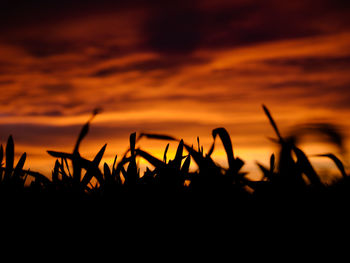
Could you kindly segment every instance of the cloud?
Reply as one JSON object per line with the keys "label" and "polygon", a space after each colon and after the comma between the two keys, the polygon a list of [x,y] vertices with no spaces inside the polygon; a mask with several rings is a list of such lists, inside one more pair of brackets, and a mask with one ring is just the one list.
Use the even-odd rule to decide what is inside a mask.
{"label": "cloud", "polygon": [[2,35],[0,40],[21,47],[34,57],[42,57],[79,52],[88,48],[96,48],[103,42],[103,48],[109,49],[109,55],[115,53],[147,51],[152,51],[167,55],[190,54],[199,49],[206,48],[216,49],[233,47],[270,41],[311,36],[343,30],[349,28],[348,16],[350,11],[342,1],[333,1],[327,0],[319,1],[311,0],[288,3],[272,0],[262,2],[258,1],[216,1],[212,3],[205,1],[183,1],[165,2],[156,0],[148,1],[137,0],[129,1],[112,1],[108,0],[98,1],[54,1],[47,2],[39,0],[33,2],[21,1],[15,3],[5,2],[0,13],[0,23],[7,26],[0,28]]}
{"label": "cloud", "polygon": [[147,45],[153,50],[162,54],[187,54],[192,52],[200,46],[201,42],[201,31],[202,15],[195,5],[191,5],[184,2],[177,3],[161,5],[159,9],[154,9],[151,16],[146,24],[144,33],[147,40]]}
{"label": "cloud", "polygon": [[169,71],[173,72],[185,65],[187,66],[204,64],[210,62],[205,58],[191,57],[185,56],[172,58],[166,57],[160,57],[143,61],[139,61],[126,65],[108,66],[110,67],[100,69],[90,75],[93,77],[105,77],[113,75],[118,74],[126,73],[132,71],[136,71],[147,74],[148,72],[155,71]]}
{"label": "cloud", "polygon": [[103,107],[104,113],[96,121],[86,142],[87,150],[95,151],[90,144],[109,142],[114,146],[127,144],[129,132],[145,129],[179,135],[189,138],[199,135],[209,143],[211,129],[221,125],[228,128],[238,147],[252,148],[263,143],[264,135],[271,135],[272,131],[261,110],[260,103],[266,103],[273,111],[282,130],[295,122],[307,119],[331,119],[336,116],[336,121],[348,123],[349,104],[350,32],[348,3],[341,1],[314,0],[283,2],[275,0],[261,1],[242,0],[238,1],[221,0],[181,1],[172,2],[155,0],[109,1],[43,1],[6,1],[0,11],[0,124],[1,136],[5,138],[10,133],[16,134],[19,147],[29,146],[38,153],[40,147],[62,146],[70,149],[80,128],[95,107]]}
{"label": "cloud", "polygon": [[344,55],[346,56],[340,56],[312,57],[290,58],[285,58],[273,59],[264,61],[264,63],[274,66],[289,67],[299,68],[301,70],[305,72],[332,72],[336,71],[337,72],[347,70],[350,68],[350,56]]}

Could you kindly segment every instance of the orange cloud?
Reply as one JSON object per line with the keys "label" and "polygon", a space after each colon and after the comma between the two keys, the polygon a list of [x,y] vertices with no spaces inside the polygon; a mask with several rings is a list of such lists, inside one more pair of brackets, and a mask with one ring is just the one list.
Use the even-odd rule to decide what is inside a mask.
{"label": "orange cloud", "polygon": [[[299,122],[328,121],[338,123],[349,131],[350,67],[350,30],[345,18],[348,13],[347,9],[341,9],[326,1],[321,1],[314,10],[315,1],[281,4],[277,1],[268,1],[264,4],[253,1],[198,1],[193,6],[183,1],[177,6],[158,5],[151,0],[147,9],[142,1],[135,5],[108,5],[107,1],[101,1],[101,6],[95,10],[95,4],[89,4],[81,11],[78,4],[68,11],[63,7],[53,14],[49,12],[42,14],[47,20],[41,21],[29,17],[24,8],[19,10],[28,23],[18,20],[18,24],[12,26],[13,31],[2,27],[3,34],[0,39],[0,122],[2,143],[11,132],[17,140],[19,150],[29,149],[29,159],[39,167],[46,167],[41,163],[51,161],[44,151],[49,147],[70,150],[81,126],[88,118],[93,108],[102,107],[105,111],[95,119],[90,134],[85,143],[84,153],[93,156],[105,142],[109,143],[107,155],[123,152],[127,145],[130,132],[150,131],[173,134],[195,144],[197,134],[207,148],[211,142],[211,130],[219,126],[224,126],[230,131],[235,148],[253,167],[255,159],[267,159],[273,147],[265,137],[274,135],[260,107],[264,102],[273,112],[282,132],[287,132],[290,127]],[[143,146],[150,147],[155,154],[162,154],[164,143],[144,142]],[[219,160],[223,152],[217,151]],[[158,151],[155,145],[163,146]]]}

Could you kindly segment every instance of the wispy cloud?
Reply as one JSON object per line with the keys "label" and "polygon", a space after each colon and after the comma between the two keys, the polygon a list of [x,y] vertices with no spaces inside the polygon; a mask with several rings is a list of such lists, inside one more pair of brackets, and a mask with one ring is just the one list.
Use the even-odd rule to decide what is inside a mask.
{"label": "wispy cloud", "polygon": [[199,135],[209,143],[211,129],[221,125],[227,127],[242,150],[252,147],[268,147],[264,137],[272,134],[260,108],[261,103],[266,103],[275,113],[282,130],[295,123],[313,119],[331,120],[349,127],[350,71],[350,40],[349,5],[343,1],[316,0],[285,2],[275,0],[263,1],[177,1],[173,3],[153,0],[111,1],[78,1],[33,1],[6,2],[0,12],[0,113],[1,136],[4,140],[8,133],[17,134],[19,146],[29,145],[35,153],[46,144],[50,146],[65,145],[72,143],[77,132],[94,108],[101,107],[105,110],[95,121],[91,136],[91,142],[102,142],[104,136],[118,149],[123,146],[128,133],[147,129],[180,135],[189,139]]}

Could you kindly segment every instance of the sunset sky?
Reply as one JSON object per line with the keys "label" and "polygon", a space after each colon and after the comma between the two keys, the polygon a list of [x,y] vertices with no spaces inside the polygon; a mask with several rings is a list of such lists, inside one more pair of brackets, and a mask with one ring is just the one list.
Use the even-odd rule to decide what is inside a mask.
{"label": "sunset sky", "polygon": [[[106,162],[126,150],[130,133],[143,131],[170,134],[184,139],[188,144],[196,144],[197,135],[206,148],[211,142],[211,130],[217,127],[224,127],[230,132],[235,153],[248,162],[245,170],[250,171],[256,159],[266,164],[275,146],[268,138],[275,136],[261,107],[262,102],[270,109],[282,132],[286,133],[296,124],[316,122],[332,122],[343,128],[345,134],[350,128],[350,2],[343,0],[261,1],[239,0],[158,1],[66,0],[21,0],[17,1],[0,1],[0,141],[5,145],[8,135],[13,134],[17,154],[27,151],[27,166],[34,170],[45,172],[52,170],[55,160],[46,153],[47,149],[71,151],[82,124],[86,122],[94,108],[103,108],[102,112],[93,120],[90,132],[81,145],[81,153],[90,159],[107,142]],[[167,142],[156,143],[146,140],[140,142],[140,147],[161,157]],[[323,148],[310,144],[308,150],[323,153],[334,149]],[[219,150],[216,155],[219,161],[223,153]]]}

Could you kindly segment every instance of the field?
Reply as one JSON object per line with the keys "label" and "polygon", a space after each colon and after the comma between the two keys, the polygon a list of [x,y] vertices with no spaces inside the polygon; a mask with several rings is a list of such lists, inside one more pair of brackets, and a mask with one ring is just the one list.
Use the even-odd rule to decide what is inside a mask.
{"label": "field", "polygon": [[[166,202],[176,202],[182,205],[212,203],[217,205],[276,204],[282,202],[292,204],[332,204],[346,201],[349,197],[349,179],[342,161],[336,155],[329,153],[320,154],[318,158],[329,158],[333,162],[341,178],[330,184],[324,184],[315,170],[308,157],[295,143],[295,138],[282,136],[269,110],[263,104],[263,110],[276,135],[276,139],[272,139],[279,145],[279,152],[270,154],[270,167],[257,163],[263,178],[257,182],[247,178],[246,173],[241,171],[245,161],[234,155],[231,139],[225,128],[217,128],[212,131],[213,142],[208,152],[204,152],[199,140],[196,146],[186,144],[182,139],[178,139],[172,136],[160,134],[132,133],[130,137],[130,146],[123,156],[115,156],[114,163],[110,166],[106,163],[100,164],[106,148],[105,144],[92,160],[85,159],[79,152],[80,143],[88,133],[91,122],[98,111],[94,111],[91,117],[83,127],[76,141],[73,152],[69,153],[53,151],[47,151],[50,156],[57,158],[50,177],[34,171],[23,169],[26,159],[25,152],[15,165],[14,160],[14,142],[12,136],[9,136],[6,146],[0,148],[0,193],[3,203],[9,200],[19,200],[27,203],[58,202],[72,203],[77,202],[95,202],[113,205],[116,201],[120,205],[133,203],[146,205]],[[175,157],[171,160],[167,159],[168,144],[164,151],[164,156],[162,160],[153,156],[143,149],[136,148],[137,142],[143,138],[169,141],[177,141],[178,145]],[[216,163],[211,156],[220,140],[224,148],[229,166],[225,168]],[[336,144],[341,144],[339,134],[327,128],[320,132],[327,133]],[[145,160],[150,164],[142,174],[137,164],[138,157]],[[191,161],[195,163],[199,169],[190,172]]]}

